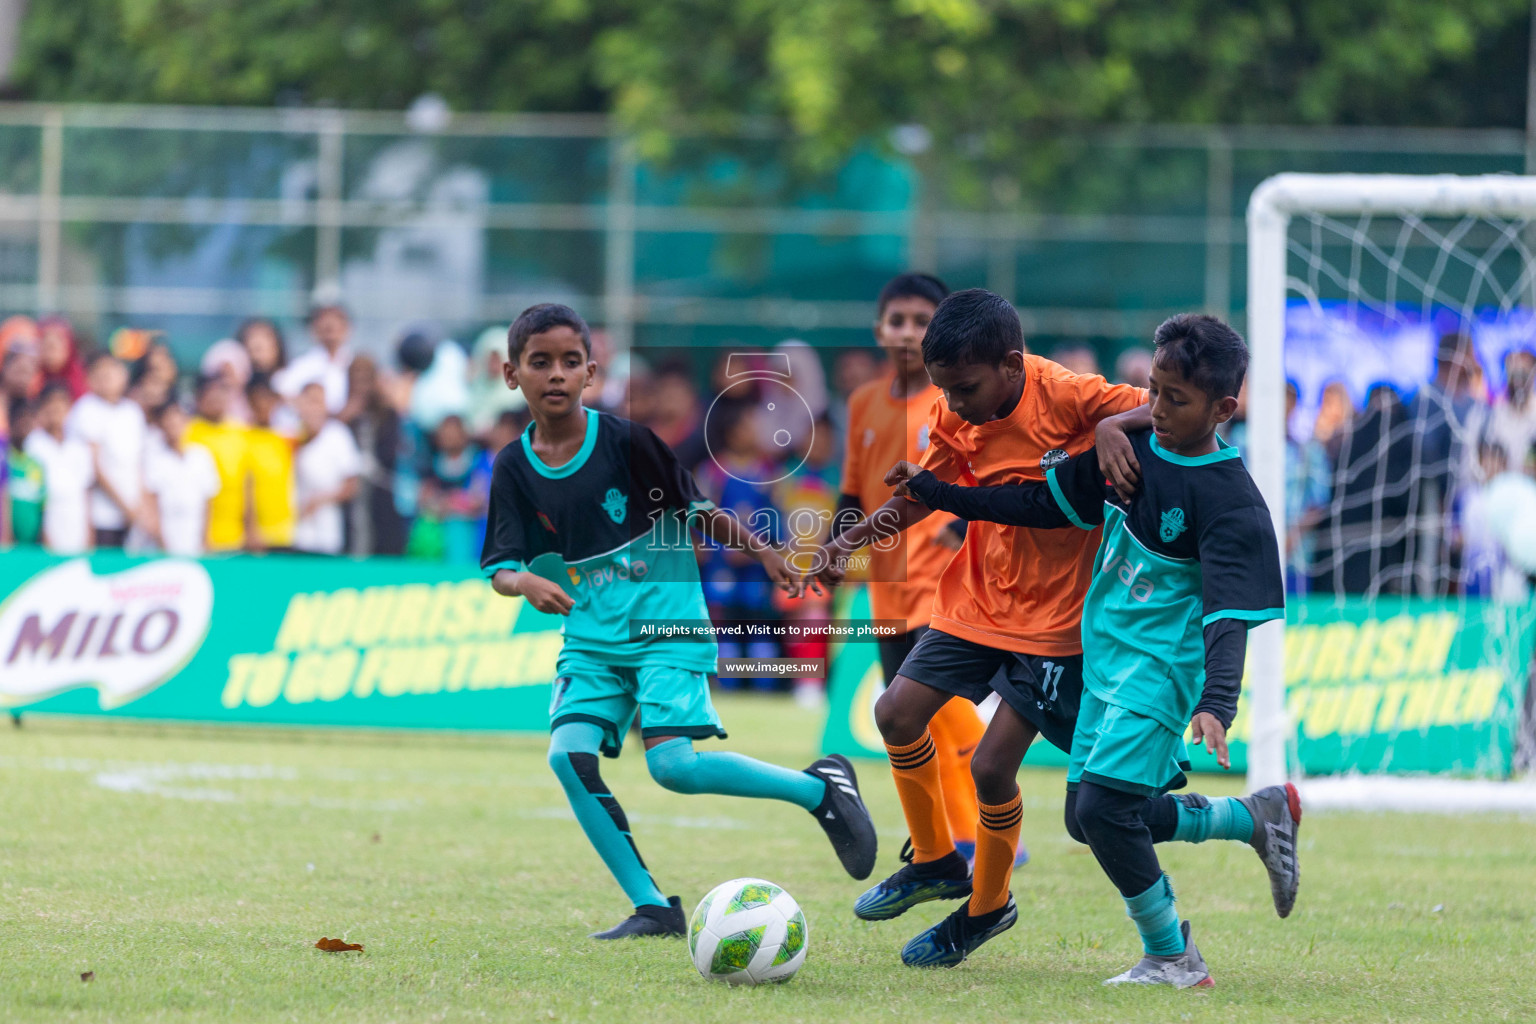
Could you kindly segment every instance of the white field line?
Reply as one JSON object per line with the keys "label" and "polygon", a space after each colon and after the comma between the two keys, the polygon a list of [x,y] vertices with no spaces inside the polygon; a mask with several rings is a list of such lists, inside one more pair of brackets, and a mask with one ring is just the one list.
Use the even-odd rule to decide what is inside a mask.
{"label": "white field line", "polygon": [[1447,814],[1494,813],[1536,814],[1536,781],[1530,778],[1506,782],[1483,780],[1445,779],[1423,776],[1380,776],[1348,775],[1307,779],[1297,783],[1306,809],[1333,810],[1382,811]]}

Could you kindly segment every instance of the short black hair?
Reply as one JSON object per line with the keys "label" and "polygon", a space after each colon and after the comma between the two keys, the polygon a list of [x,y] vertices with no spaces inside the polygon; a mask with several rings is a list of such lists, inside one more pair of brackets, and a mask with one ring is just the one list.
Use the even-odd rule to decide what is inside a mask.
{"label": "short black hair", "polygon": [[159,424],[167,412],[175,410],[191,415],[185,407],[177,400],[171,399],[157,406],[150,411],[148,419],[151,423]]}
{"label": "short black hair", "polygon": [[258,372],[252,375],[246,384],[245,391],[246,396],[250,397],[261,391],[276,393],[276,389],[270,374]]}
{"label": "short black hair", "polygon": [[980,288],[954,292],[942,300],[928,326],[922,344],[923,362],[944,366],[966,363],[1000,364],[1010,352],[1024,352],[1024,340],[1021,323],[1017,312],[1004,298]]}
{"label": "short black hair", "polygon": [[120,364],[122,363],[113,353],[105,349],[92,352],[86,359],[84,365],[85,369],[89,372],[94,369],[97,365],[107,360],[111,360]]}
{"label": "short black hair", "polygon": [[350,313],[346,305],[339,301],[323,301],[312,304],[306,316],[306,324],[312,324],[322,316],[332,313],[339,314],[350,322],[351,318]]}
{"label": "short black hair", "polygon": [[587,357],[591,356],[591,333],[588,324],[571,307],[556,303],[541,303],[524,310],[510,326],[508,334],[508,358],[514,364],[518,362],[523,349],[531,337],[564,325],[580,335]]}
{"label": "short black hair", "polygon": [[1154,332],[1154,359],[1160,360],[1200,388],[1213,400],[1238,396],[1249,362],[1248,349],[1241,335],[1220,319],[1206,314],[1184,313],[1167,318]]}
{"label": "short black hair", "polygon": [[41,408],[57,395],[62,395],[66,401],[73,405],[75,399],[68,385],[61,381],[54,381],[43,386],[36,398],[34,408]]}
{"label": "short black hair", "polygon": [[214,386],[223,382],[222,376],[217,373],[203,373],[198,375],[195,382],[194,393],[197,398],[201,398],[205,392]]}
{"label": "short black hair", "polygon": [[950,293],[948,286],[936,276],[921,273],[907,272],[896,276],[886,283],[880,292],[877,304],[877,316],[882,316],[889,303],[900,298],[914,297],[927,300],[937,307]]}

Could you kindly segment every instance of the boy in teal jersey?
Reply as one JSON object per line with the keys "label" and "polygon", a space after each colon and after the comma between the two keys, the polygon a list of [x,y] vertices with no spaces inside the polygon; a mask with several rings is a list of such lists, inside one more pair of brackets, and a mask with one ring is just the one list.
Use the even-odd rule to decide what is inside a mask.
{"label": "boy in teal jersey", "polygon": [[[633,916],[593,938],[685,934],[680,898],[663,896],[638,853],[626,816],[600,775],[598,754],[615,757],[637,714],[648,767],[655,781],[672,791],[780,799],[814,814],[848,873],[860,880],[871,874],[876,856],[876,836],[849,761],[838,755],[820,759],[802,773],[726,752],[696,753],[693,740],[726,735],[709,696],[717,652],[708,621],[690,530],[698,529],[719,543],[752,555],[792,595],[800,589],[780,552],[748,534],[733,514],[714,508],[665,444],[644,426],[583,407],[582,394],[595,373],[587,324],[569,307],[545,303],[524,311],[509,330],[506,384],[525,393],[532,421],[520,439],[502,449],[493,466],[482,567],[498,594],[522,597],[541,612],[566,616],[552,695],[550,762],[585,833],[635,907]],[[690,626],[695,635],[671,643],[656,626]]]}
{"label": "boy in teal jersey", "polygon": [[1048,471],[1046,482],[969,488],[947,484],[907,462],[894,468],[887,481],[925,505],[967,518],[1037,528],[1104,525],[1104,532],[1083,610],[1084,686],[1068,767],[1067,828],[1076,840],[1087,843],[1121,893],[1143,939],[1145,956],[1135,967],[1107,982],[1207,987],[1215,983],[1174,908],[1173,890],[1157,861],[1154,842],[1235,839],[1249,842],[1266,863],[1277,913],[1289,915],[1300,879],[1295,840],[1302,809],[1294,786],[1275,786],[1241,799],[1166,794],[1185,785],[1184,726],[1228,767],[1226,732],[1236,711],[1249,626],[1283,616],[1283,580],[1272,520],[1236,449],[1217,438],[1215,428],[1232,416],[1247,364],[1247,348],[1234,330],[1213,317],[1185,314],[1158,327],[1150,396],[1153,429],[1129,435],[1141,472],[1141,487],[1128,502],[1106,483],[1096,449],[1062,460]]}

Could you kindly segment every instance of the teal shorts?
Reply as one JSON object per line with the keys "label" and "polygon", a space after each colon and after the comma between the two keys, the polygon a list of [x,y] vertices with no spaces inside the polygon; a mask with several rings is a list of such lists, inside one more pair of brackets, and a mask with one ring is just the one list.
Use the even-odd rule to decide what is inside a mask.
{"label": "teal shorts", "polygon": [[558,659],[550,706],[551,730],[570,722],[586,722],[600,726],[605,732],[601,747],[604,756],[617,757],[638,711],[642,737],[675,736],[692,738],[727,737],[710,697],[710,674],[700,671],[661,665],[621,666],[606,664],[581,654],[562,653]]}
{"label": "teal shorts", "polygon": [[1082,694],[1077,722],[1072,742],[1067,777],[1068,790],[1075,789],[1080,782],[1087,781],[1125,792],[1151,797],[1182,788],[1186,783],[1185,773],[1190,767],[1182,733],[1176,733],[1157,720],[1105,702],[1085,688]]}

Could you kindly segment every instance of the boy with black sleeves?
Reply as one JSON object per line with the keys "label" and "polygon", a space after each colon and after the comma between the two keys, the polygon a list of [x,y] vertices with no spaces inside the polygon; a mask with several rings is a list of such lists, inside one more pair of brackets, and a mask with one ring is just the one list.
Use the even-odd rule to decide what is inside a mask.
{"label": "boy with black sleeves", "polygon": [[797,597],[800,591],[780,551],[749,535],[735,516],[708,501],[668,447],[645,426],[587,408],[581,399],[595,374],[589,327],[569,306],[542,303],[525,310],[509,329],[506,384],[525,393],[532,420],[520,439],[503,448],[493,466],[482,568],[498,595],[523,598],[539,611],[565,617],[551,701],[550,763],[585,834],[635,908],[633,915],[593,939],[686,935],[686,919],[679,897],[663,895],[638,851],[625,813],[599,771],[599,756],[616,757],[638,714],[647,767],[657,783],[673,792],[718,794],[790,802],[813,814],[848,874],[863,880],[873,871],[878,841],[851,764],[838,754],[819,759],[799,772],[726,751],[695,752],[694,741],[727,736],[709,695],[718,653],[712,634],[669,644],[644,630],[642,622],[706,622],[707,616],[690,531],[694,529],[759,561],[773,581]]}
{"label": "boy with black sleeves", "polygon": [[1247,350],[1237,332],[1213,317],[1184,313],[1158,327],[1150,393],[1153,429],[1129,435],[1143,476],[1140,490],[1127,502],[1107,483],[1095,448],[1050,468],[1044,482],[958,488],[907,462],[894,467],[888,481],[924,505],[966,518],[1037,528],[1104,529],[1083,611],[1084,684],[1068,770],[1067,827],[1074,838],[1087,843],[1120,892],[1144,942],[1145,956],[1135,967],[1105,983],[1210,987],[1214,981],[1174,907],[1174,894],[1154,852],[1154,841],[1232,839],[1250,842],[1267,866],[1278,915],[1289,915],[1300,879],[1295,840],[1302,810],[1294,785],[1275,786],[1241,799],[1165,795],[1185,784],[1184,726],[1228,767],[1226,732],[1236,711],[1248,626],[1283,616],[1284,595],[1278,548],[1269,512],[1234,448],[1216,436],[1216,427],[1232,416],[1247,364]]}

